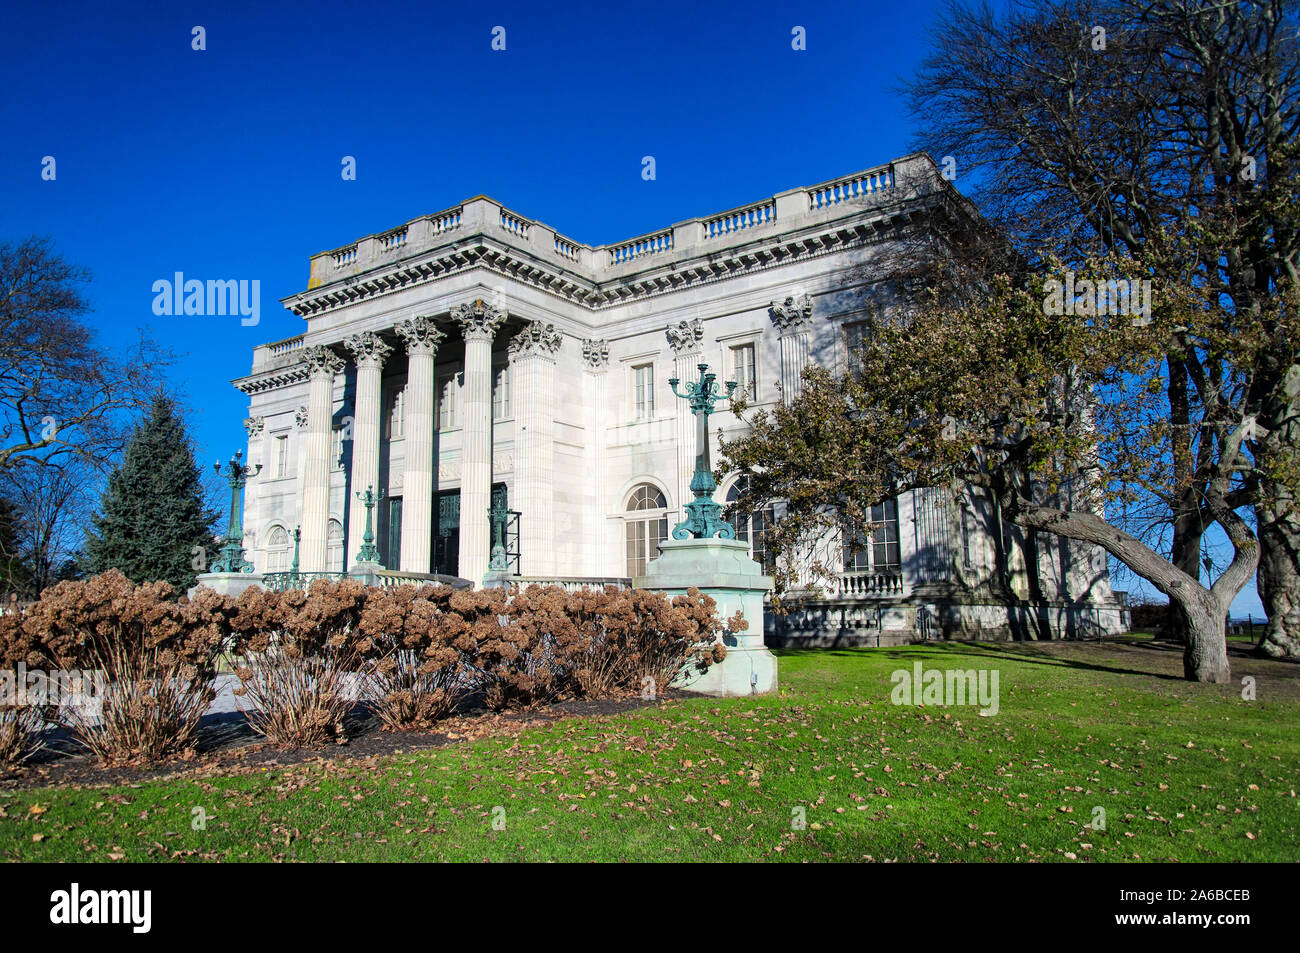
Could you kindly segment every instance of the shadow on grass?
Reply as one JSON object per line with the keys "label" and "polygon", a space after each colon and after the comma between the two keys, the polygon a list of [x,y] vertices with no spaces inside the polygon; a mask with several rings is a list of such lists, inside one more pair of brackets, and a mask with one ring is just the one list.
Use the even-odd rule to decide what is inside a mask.
{"label": "shadow on grass", "polygon": [[1181,675],[1165,673],[1145,668],[1128,667],[1122,664],[1108,664],[1099,660],[1087,660],[1047,654],[1033,649],[1043,646],[1097,646],[1109,649],[1123,649],[1181,653],[1181,646],[1170,645],[1167,649],[1147,641],[1139,643],[1103,642],[1013,642],[999,643],[977,642],[928,642],[888,648],[865,647],[845,649],[789,648],[772,650],[779,657],[821,656],[866,658],[877,657],[901,661],[923,661],[927,658],[986,658],[1066,669],[1141,676],[1176,682],[1184,681]]}

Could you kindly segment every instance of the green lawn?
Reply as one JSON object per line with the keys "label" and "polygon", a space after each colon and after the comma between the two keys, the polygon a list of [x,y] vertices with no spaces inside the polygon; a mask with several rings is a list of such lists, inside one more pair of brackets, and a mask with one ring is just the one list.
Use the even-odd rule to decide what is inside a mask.
{"label": "green lawn", "polygon": [[[783,653],[780,694],[753,699],[676,701],[615,716],[574,718],[522,733],[367,761],[342,760],[226,777],[190,777],[108,788],[0,791],[0,858],[27,860],[622,860],[1300,860],[1300,666],[1234,658],[1234,674],[1255,676],[1257,700],[1243,701],[1240,686],[1199,686],[1177,680],[1178,654],[1135,641],[1118,645],[969,645]],[[890,704],[890,672],[919,660],[927,666],[998,670],[1001,711],[984,718],[973,708],[914,708]],[[204,831],[191,829],[195,807],[210,815]],[[1104,831],[1087,827],[1099,806],[1107,812]]]}

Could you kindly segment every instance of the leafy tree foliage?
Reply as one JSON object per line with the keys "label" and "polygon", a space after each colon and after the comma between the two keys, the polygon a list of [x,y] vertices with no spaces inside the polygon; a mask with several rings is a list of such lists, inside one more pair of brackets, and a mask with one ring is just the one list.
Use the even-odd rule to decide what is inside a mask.
{"label": "leafy tree foliage", "polygon": [[[1169,597],[1187,624],[1185,675],[1193,679],[1223,683],[1230,677],[1223,626],[1229,606],[1256,569],[1260,543],[1237,509],[1243,494],[1258,483],[1260,470],[1248,447],[1262,403],[1252,377],[1263,353],[1292,344],[1296,297],[1293,290],[1277,298],[1277,312],[1263,317],[1229,308],[1189,270],[1180,281],[1160,280],[1147,315],[1095,313],[1095,307],[1055,308],[1050,278],[1064,271],[1060,262],[1049,260],[1043,273],[991,275],[983,294],[954,303],[931,292],[915,311],[876,313],[846,373],[809,367],[801,396],[787,406],[751,414],[740,404],[749,431],[722,445],[722,469],[740,471],[750,482],[745,507],[784,499],[787,516],[769,533],[768,546],[787,557],[829,530],[869,531],[870,506],[907,489],[968,484],[986,492],[1016,525],[1101,546]],[[1197,480],[1203,504],[1222,526],[1235,549],[1231,565],[1209,586],[1106,517],[1107,511],[1134,499],[1176,500],[1186,480]],[[1171,446],[1189,439],[1168,411],[1168,355],[1194,349],[1205,356],[1205,375],[1193,374],[1189,397],[1198,425],[1193,473],[1175,466]],[[1152,273],[1151,261],[1108,257],[1093,261],[1084,276],[1095,283]],[[1300,484],[1295,472],[1277,473],[1291,488]]]}
{"label": "leafy tree foliage", "polygon": [[[909,87],[921,125],[920,146],[952,160],[963,188],[1027,256],[1054,254],[1073,263],[1107,252],[1145,258],[1157,274],[1177,279],[1190,261],[1203,285],[1257,325],[1280,313],[1274,299],[1300,278],[1300,214],[1296,182],[1300,172],[1300,10],[1288,0],[1023,0],[1004,9],[954,2],[935,33],[934,50]],[[1256,365],[1234,369],[1249,380],[1260,416],[1246,443],[1259,468],[1250,492],[1262,548],[1258,585],[1270,620],[1263,647],[1274,655],[1300,654],[1300,509],[1286,474],[1295,466],[1300,434],[1300,355],[1290,346],[1253,354]],[[1199,439],[1197,380],[1214,376],[1217,354],[1196,348],[1194,341],[1172,339],[1163,377],[1180,497],[1134,501],[1127,527],[1169,555],[1189,576],[1199,576],[1203,533],[1213,521]],[[1284,328],[1276,328],[1274,343],[1293,345]]]}

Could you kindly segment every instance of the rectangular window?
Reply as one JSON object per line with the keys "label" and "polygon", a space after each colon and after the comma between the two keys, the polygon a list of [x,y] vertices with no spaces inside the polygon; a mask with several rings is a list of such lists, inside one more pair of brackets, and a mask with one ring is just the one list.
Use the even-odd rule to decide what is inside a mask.
{"label": "rectangular window", "polygon": [[634,381],[634,397],[635,419],[640,420],[647,420],[653,418],[655,409],[654,392],[654,364],[644,364],[633,367]]}
{"label": "rectangular window", "polygon": [[386,438],[390,440],[402,439],[404,423],[404,398],[405,388],[394,390],[390,395],[387,415],[385,419],[386,429]]}
{"label": "rectangular window", "polygon": [[962,505],[959,507],[961,524],[963,567],[972,568],[972,556],[970,523],[971,515],[966,501],[962,501]]}
{"label": "rectangular window", "polygon": [[901,566],[897,504],[897,499],[892,499],[872,507],[871,520],[875,527],[872,534],[873,550],[873,569],[877,571],[886,570],[897,570]]}
{"label": "rectangular window", "polygon": [[439,388],[439,429],[444,430],[452,429],[458,426],[458,411],[457,402],[458,392],[457,375],[453,373],[441,378]]}
{"label": "rectangular window", "polygon": [[338,469],[342,467],[343,443],[343,428],[335,427],[331,433],[331,452],[330,461],[333,469]]}
{"label": "rectangular window", "polygon": [[843,332],[847,358],[847,366],[851,369],[855,369],[860,362],[856,352],[865,344],[866,323],[858,323],[844,326]]}
{"label": "rectangular window", "polygon": [[493,403],[493,420],[499,420],[510,419],[510,368],[507,364],[497,366],[494,370]]}
{"label": "rectangular window", "polygon": [[287,435],[280,435],[276,437],[276,468],[275,473],[278,478],[285,478],[288,474],[288,436]]}
{"label": "rectangular window", "polygon": [[891,499],[882,504],[872,505],[869,517],[873,527],[868,537],[860,534],[855,538],[846,539],[843,554],[844,572],[864,571],[884,572],[897,571],[901,568],[897,500]]}
{"label": "rectangular window", "polygon": [[738,383],[740,391],[752,399],[757,394],[755,346],[753,343],[734,346],[730,348],[731,362],[729,379]]}

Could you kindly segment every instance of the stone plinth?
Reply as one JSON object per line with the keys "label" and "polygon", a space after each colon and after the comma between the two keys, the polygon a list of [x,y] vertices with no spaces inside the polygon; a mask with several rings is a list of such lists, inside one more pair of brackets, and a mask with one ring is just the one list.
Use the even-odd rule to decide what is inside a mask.
{"label": "stone plinth", "polygon": [[247,589],[254,586],[261,587],[263,583],[263,576],[259,573],[205,573],[197,575],[195,586],[188,590],[188,594],[192,599],[197,589],[204,587],[209,588],[220,594],[237,598]]}
{"label": "stone plinth", "polygon": [[711,665],[704,674],[688,670],[673,686],[714,696],[739,696],[772,692],[778,687],[777,660],[763,643],[764,594],[773,588],[773,577],[763,575],[759,564],[750,558],[747,543],[735,540],[693,538],[684,540],[669,539],[660,544],[660,556],[649,563],[646,575],[632,580],[635,588],[661,591],[671,596],[682,594],[693,587],[717,601],[717,614],[724,620],[741,611],[749,624],[745,631],[724,637],[728,655],[722,663]]}
{"label": "stone plinth", "polygon": [[347,574],[348,578],[359,582],[367,586],[377,586],[381,584],[378,573],[384,569],[383,565],[378,562],[362,560],[358,560],[352,564]]}

